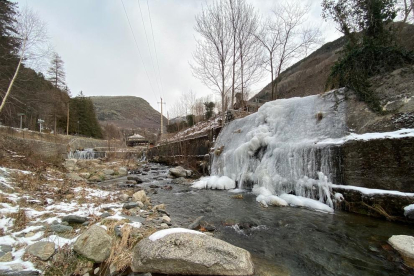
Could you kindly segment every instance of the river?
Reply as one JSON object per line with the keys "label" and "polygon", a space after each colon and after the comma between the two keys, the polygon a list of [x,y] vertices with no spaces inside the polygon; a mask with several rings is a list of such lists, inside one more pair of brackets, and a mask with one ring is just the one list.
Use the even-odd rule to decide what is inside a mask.
{"label": "river", "polygon": [[[214,236],[251,252],[254,258],[256,266],[268,273],[263,275],[382,275],[414,275],[414,271],[404,266],[400,257],[388,244],[387,240],[393,235],[414,235],[414,227],[407,225],[349,213],[336,210],[334,214],[323,213],[302,208],[290,207],[275,207],[263,208],[256,200],[256,196],[249,192],[242,193],[243,199],[232,198],[235,194],[227,191],[207,190],[196,190],[187,185],[171,184],[171,179],[167,178],[168,167],[156,164],[149,164],[154,170],[149,171],[146,175],[140,175],[145,182],[141,185],[147,189],[151,198],[153,205],[165,203],[174,225],[178,227],[186,227],[199,216],[204,216],[204,220],[215,226]],[[167,185],[172,185],[172,190],[161,188]],[[155,185],[160,188],[150,188],[149,185]]]}

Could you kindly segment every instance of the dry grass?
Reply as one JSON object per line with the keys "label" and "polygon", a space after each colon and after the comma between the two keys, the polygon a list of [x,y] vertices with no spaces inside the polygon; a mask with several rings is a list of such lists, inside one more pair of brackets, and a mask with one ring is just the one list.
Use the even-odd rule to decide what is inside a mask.
{"label": "dry grass", "polygon": [[10,216],[9,217],[14,219],[14,223],[13,230],[16,231],[20,231],[24,229],[29,221],[29,219],[26,214],[25,210],[21,208],[19,208],[18,212],[10,214]]}
{"label": "dry grass", "polygon": [[116,270],[120,272],[124,271],[131,265],[133,248],[138,241],[138,238],[131,236],[132,227],[129,225],[125,225],[121,230],[122,234],[121,238],[116,239],[112,246],[110,256],[106,262],[106,266],[109,264],[116,267]]}

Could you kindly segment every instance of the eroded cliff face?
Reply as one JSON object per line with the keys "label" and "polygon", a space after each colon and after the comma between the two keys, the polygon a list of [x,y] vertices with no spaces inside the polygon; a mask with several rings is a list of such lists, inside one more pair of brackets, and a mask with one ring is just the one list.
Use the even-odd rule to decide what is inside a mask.
{"label": "eroded cliff face", "polygon": [[354,95],[350,94],[347,107],[347,125],[350,131],[360,134],[363,133],[392,131],[404,128],[414,128],[414,66],[409,66],[395,70],[390,73],[380,75],[370,79],[371,84],[371,88],[380,99],[381,105],[385,114],[381,115],[371,111],[364,102],[358,101]]}

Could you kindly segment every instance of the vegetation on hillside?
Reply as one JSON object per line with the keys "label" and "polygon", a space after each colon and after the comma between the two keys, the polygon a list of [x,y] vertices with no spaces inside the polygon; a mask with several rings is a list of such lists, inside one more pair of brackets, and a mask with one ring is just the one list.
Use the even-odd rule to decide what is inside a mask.
{"label": "vegetation on hillside", "polygon": [[[55,131],[59,133],[66,133],[67,125],[67,115],[68,105],[70,105],[71,120],[69,134],[77,133],[98,138],[102,137],[102,132],[98,124],[93,124],[93,119],[88,117],[94,115],[93,106],[89,100],[69,99],[70,92],[65,81],[65,74],[61,57],[55,52],[52,57],[46,78],[40,71],[36,72],[27,65],[28,60],[39,57],[38,41],[45,42],[45,25],[37,15],[29,9],[19,11],[17,4],[8,0],[0,1],[0,102],[4,104],[0,114],[0,123],[8,126],[19,127],[22,118],[22,127],[34,130],[39,130],[38,120],[44,120],[43,127],[45,131]],[[81,124],[92,122],[91,127],[85,127]],[[80,123],[79,132],[77,127],[78,116]],[[42,50],[41,57],[48,56]],[[36,49],[30,52],[29,45]]]}
{"label": "vegetation on hillside", "polygon": [[391,71],[409,64],[414,64],[414,53],[406,50],[396,42],[393,21],[397,15],[397,9],[393,0],[367,0],[361,1],[355,0],[351,1],[337,0],[324,0],[322,4],[325,18],[332,18],[337,24],[347,39],[347,44],[344,49],[342,57],[336,62],[332,69],[327,85],[328,89],[339,87],[347,87],[353,90],[361,101],[365,101],[373,111],[383,112],[377,95],[370,89],[369,78],[378,74]]}

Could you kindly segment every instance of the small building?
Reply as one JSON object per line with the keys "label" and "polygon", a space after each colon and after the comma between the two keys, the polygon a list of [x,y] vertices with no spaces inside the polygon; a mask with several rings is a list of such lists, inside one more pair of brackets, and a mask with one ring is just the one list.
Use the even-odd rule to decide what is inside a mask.
{"label": "small building", "polygon": [[146,138],[138,134],[134,134],[134,135],[129,136],[126,141],[126,145],[131,147],[138,146],[148,146],[149,142]]}

